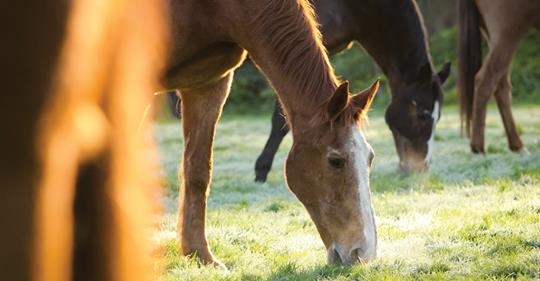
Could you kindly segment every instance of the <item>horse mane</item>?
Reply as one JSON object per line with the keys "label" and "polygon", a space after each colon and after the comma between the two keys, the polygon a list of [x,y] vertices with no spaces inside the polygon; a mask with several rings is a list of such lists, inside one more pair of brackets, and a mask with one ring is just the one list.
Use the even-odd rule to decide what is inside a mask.
{"label": "horse mane", "polygon": [[[319,106],[327,101],[329,97],[322,94],[325,89],[329,93],[333,93],[339,82],[329,61],[326,49],[323,44],[322,38],[312,5],[306,0],[272,0],[266,2],[265,6],[258,15],[254,17],[253,27],[254,34],[269,34],[273,36],[265,36],[264,39],[269,48],[274,50],[281,68],[285,71],[284,76],[289,78],[299,93],[292,98],[298,102],[311,101],[312,108]],[[309,97],[302,96],[309,95]]]}
{"label": "horse mane", "polygon": [[[402,16],[408,23],[409,21],[408,27],[410,30],[407,37],[415,41],[407,42],[406,46],[414,46],[409,54],[408,61],[423,62],[419,64],[419,68],[423,67],[428,62],[432,69],[432,60],[428,42],[428,33],[420,10],[416,1],[408,0],[410,1],[404,1],[404,5],[411,5],[413,9],[402,9],[406,11]],[[408,71],[406,70],[402,73],[410,73],[414,74],[418,73],[419,69],[414,70],[416,71]],[[422,44],[415,44],[415,42],[420,42],[421,40]],[[418,24],[413,24],[414,21],[418,21]],[[414,77],[406,77],[410,79]]]}
{"label": "horse mane", "polygon": [[[377,43],[363,44],[370,55],[375,58],[382,70],[386,76],[396,71],[405,82],[415,82],[418,78],[418,74],[421,68],[428,62],[432,66],[427,37],[427,33],[421,12],[416,2],[412,0],[398,1],[365,1],[373,5],[379,6],[372,9],[381,13],[366,15],[372,21],[381,21],[381,27],[376,32],[380,34],[369,36],[377,36]],[[381,52],[379,48],[388,48],[387,52]],[[387,55],[393,53],[393,57]]]}

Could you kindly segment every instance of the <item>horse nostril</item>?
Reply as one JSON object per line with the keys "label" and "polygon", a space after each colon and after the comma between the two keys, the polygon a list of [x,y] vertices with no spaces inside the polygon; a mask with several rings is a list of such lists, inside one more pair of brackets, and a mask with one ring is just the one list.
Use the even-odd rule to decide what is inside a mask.
{"label": "horse nostril", "polygon": [[365,251],[361,248],[355,248],[350,251],[350,256],[352,263],[363,263],[365,262],[364,258],[365,254]]}
{"label": "horse nostril", "polygon": [[339,253],[335,247],[333,246],[329,248],[327,254],[327,262],[330,264],[343,264],[343,261]]}

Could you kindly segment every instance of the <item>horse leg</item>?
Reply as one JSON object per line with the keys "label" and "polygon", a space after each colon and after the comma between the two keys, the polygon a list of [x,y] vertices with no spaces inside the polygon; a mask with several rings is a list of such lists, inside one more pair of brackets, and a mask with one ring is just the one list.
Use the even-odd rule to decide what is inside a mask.
{"label": "horse leg", "polygon": [[510,63],[512,56],[508,53],[504,47],[499,44],[493,44],[486,58],[485,62],[475,77],[475,90],[471,128],[471,134],[470,145],[473,153],[484,153],[485,122],[486,118],[487,104],[490,97],[495,91],[501,80],[506,72],[504,70]]}
{"label": "horse leg", "polygon": [[510,107],[510,90],[509,73],[511,61],[520,41],[526,36],[528,30],[537,18],[537,14],[540,9],[540,5],[535,1],[481,1],[476,0],[476,3],[484,21],[484,26],[489,39],[490,50],[485,63],[475,77],[475,93],[473,109],[471,144],[472,152],[484,152],[484,133],[487,99],[494,92],[507,134],[511,149],[520,149],[523,145],[517,134]]}
{"label": "horse leg", "polygon": [[521,151],[524,146],[521,140],[517,131],[515,123],[511,109],[511,103],[512,99],[510,75],[508,71],[505,76],[501,80],[498,88],[495,93],[495,97],[500,114],[503,122],[507,137],[508,141],[509,147],[512,151]]}
{"label": "horse leg", "polygon": [[258,158],[255,165],[255,172],[256,176],[255,181],[260,182],[265,182],[268,174],[272,166],[273,161],[276,153],[282,141],[285,136],[289,131],[284,115],[282,111],[281,106],[277,98],[276,99],[274,110],[272,117],[272,126],[270,135],[262,152]]}
{"label": "horse leg", "polygon": [[182,107],[183,131],[185,143],[182,166],[180,172],[181,184],[179,200],[178,234],[181,254],[189,256],[195,256],[203,263],[224,267],[213,255],[209,248],[206,236],[205,227],[207,196],[209,192],[209,184],[211,179],[213,142],[216,124],[220,116],[222,108],[229,91],[232,78],[232,72],[220,80],[197,90],[181,91]]}

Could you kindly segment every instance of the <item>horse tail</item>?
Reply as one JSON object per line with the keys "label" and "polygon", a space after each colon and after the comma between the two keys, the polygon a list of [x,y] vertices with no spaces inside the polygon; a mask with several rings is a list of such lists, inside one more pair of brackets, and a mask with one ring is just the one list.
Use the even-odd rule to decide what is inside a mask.
{"label": "horse tail", "polygon": [[465,130],[468,137],[470,136],[470,125],[472,117],[475,84],[474,83],[476,74],[479,70],[482,64],[481,39],[480,25],[481,17],[476,4],[474,0],[458,0],[458,20],[459,24],[458,55],[458,94],[460,102],[461,132],[463,133],[463,126],[465,123]]}

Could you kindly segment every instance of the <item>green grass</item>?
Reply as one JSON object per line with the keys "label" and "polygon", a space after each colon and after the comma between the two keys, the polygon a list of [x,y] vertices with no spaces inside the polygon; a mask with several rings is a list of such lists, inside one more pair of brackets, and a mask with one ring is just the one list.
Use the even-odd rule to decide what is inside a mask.
{"label": "green grass", "polygon": [[522,155],[509,152],[499,116],[494,107],[489,110],[487,124],[487,155],[474,155],[469,152],[468,140],[460,137],[458,115],[456,107],[444,108],[438,128],[432,166],[429,173],[406,176],[397,172],[397,157],[391,136],[382,117],[382,108],[377,108],[372,112],[366,134],[376,153],[371,179],[371,184],[378,228],[378,258],[370,264],[345,267],[326,264],[324,247],[312,222],[303,207],[284,185],[282,173],[284,159],[291,144],[290,136],[286,138],[277,156],[267,184],[254,183],[253,164],[266,140],[270,124],[268,116],[249,117],[225,116],[218,127],[215,146],[214,173],[207,220],[207,233],[213,252],[229,269],[229,273],[210,267],[198,266],[196,262],[177,255],[178,246],[175,239],[177,168],[182,146],[179,122],[156,123],[155,130],[163,165],[163,184],[166,188],[165,213],[153,237],[159,247],[158,264],[164,268],[159,280],[453,280],[504,280],[508,279],[529,280],[540,280],[540,106],[518,106],[514,111],[530,155]]}

